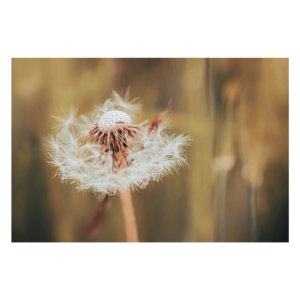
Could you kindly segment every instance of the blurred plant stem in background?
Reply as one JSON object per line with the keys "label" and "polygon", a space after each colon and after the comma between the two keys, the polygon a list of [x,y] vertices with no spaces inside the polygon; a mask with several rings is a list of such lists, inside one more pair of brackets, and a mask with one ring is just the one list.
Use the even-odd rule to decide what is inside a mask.
{"label": "blurred plant stem in background", "polygon": [[90,241],[99,231],[104,220],[105,214],[106,209],[108,205],[110,197],[108,194],[105,194],[104,197],[100,198],[96,204],[95,208],[94,208],[90,218],[89,218],[87,226],[87,230],[86,235],[84,240],[86,241]]}
{"label": "blurred plant stem in background", "polygon": [[248,209],[249,213],[248,219],[249,217],[249,240],[252,242],[256,242],[258,237],[259,220],[258,217],[258,191],[257,187],[251,185],[250,190],[250,196],[248,200],[249,205]]}
{"label": "blurred plant stem in background", "polygon": [[[281,166],[288,170],[288,59],[216,59],[216,66],[217,78],[216,83],[220,85],[215,88],[215,92],[220,95],[220,99],[233,110],[233,118],[234,126],[232,131],[234,138],[234,146],[237,157],[237,166],[243,180],[246,197],[247,223],[248,241],[268,240],[267,234],[270,229],[265,226],[264,230],[259,230],[261,222],[265,222],[272,215],[268,215],[266,206],[267,202],[271,207],[283,208],[279,215],[275,216],[274,222],[280,222],[280,226],[288,232],[288,195],[276,203],[277,198],[271,199],[264,187],[273,176],[265,177],[267,171],[273,164],[281,172]],[[286,181],[282,181],[275,189],[287,189]],[[279,176],[286,176],[282,172]]]}
{"label": "blurred plant stem in background", "polygon": [[[288,104],[289,100],[288,59],[210,59],[198,58],[176,59],[106,59],[12,59],[12,241],[81,241],[85,239],[87,221],[98,200],[93,194],[79,192],[69,183],[61,184],[58,178],[51,179],[56,172],[47,163],[42,137],[53,131],[51,115],[62,115],[61,108],[68,110],[71,105],[79,108],[78,115],[86,113],[109,98],[112,90],[123,94],[129,85],[133,97],[141,97],[144,107],[137,121],[151,120],[165,110],[171,98],[172,104],[169,115],[175,125],[169,130],[184,132],[192,136],[193,142],[187,153],[190,167],[183,170],[179,176],[171,176],[158,183],[153,183],[145,189],[132,195],[140,241],[161,242],[264,241],[288,241]],[[118,195],[111,198],[104,222],[92,241],[126,241],[123,222],[121,202]]]}
{"label": "blurred plant stem in background", "polygon": [[234,167],[235,161],[234,155],[226,154],[215,158],[212,162],[212,168],[216,175],[215,183],[214,204],[214,241],[219,242],[226,242],[227,220],[227,210],[228,202],[227,198],[228,176],[228,172]]}
{"label": "blurred plant stem in background", "polygon": [[[189,130],[192,137],[194,139],[191,153],[189,153],[189,160],[191,164],[188,176],[189,184],[188,194],[190,210],[190,227],[188,240],[197,241],[213,241],[213,215],[211,202],[212,198],[212,183],[210,174],[211,172],[209,162],[211,158],[213,147],[214,113],[214,106],[211,91],[212,86],[211,75],[212,69],[211,60],[199,59],[186,59],[185,73],[183,79],[183,88],[186,93],[185,97],[187,104],[187,113],[189,117],[186,119],[185,130]],[[179,123],[184,126],[184,122]]]}

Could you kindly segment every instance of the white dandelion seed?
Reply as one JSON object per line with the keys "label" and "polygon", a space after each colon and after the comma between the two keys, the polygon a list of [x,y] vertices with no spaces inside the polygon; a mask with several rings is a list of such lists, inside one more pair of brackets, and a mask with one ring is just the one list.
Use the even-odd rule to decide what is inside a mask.
{"label": "white dandelion seed", "polygon": [[58,124],[53,127],[57,130],[67,130],[70,124],[72,124],[77,113],[77,110],[79,109],[75,109],[72,105],[70,108],[70,112],[68,116],[67,115],[65,111],[63,109],[63,112],[65,116],[64,118],[55,116],[52,116],[56,121]]}
{"label": "white dandelion seed", "polygon": [[97,106],[95,107],[99,110],[97,111],[101,111],[104,113],[114,110],[120,110],[124,112],[128,115],[130,116],[133,121],[137,113],[141,110],[142,106],[142,104],[139,98],[138,97],[133,99],[130,98],[130,89],[128,88],[123,98],[117,93],[113,90],[111,97],[105,101],[103,105]]}
{"label": "white dandelion seed", "polygon": [[163,120],[162,116],[157,117],[151,124],[146,127],[132,124],[132,119],[141,108],[141,104],[129,98],[129,91],[123,100],[117,93],[113,92],[114,97],[106,101],[102,107],[102,111],[75,119],[77,110],[71,109],[69,118],[64,119],[56,117],[56,120],[60,122],[60,126],[56,127],[59,131],[55,137],[49,136],[46,140],[49,159],[50,164],[58,168],[58,174],[62,181],[68,181],[74,183],[79,191],[87,190],[98,193],[112,195],[125,189],[135,190],[139,188],[144,189],[151,180],[158,181],[165,175],[179,172],[179,168],[188,164],[184,148],[191,143],[191,138],[185,134],[176,135],[165,132],[170,125],[170,120]]}

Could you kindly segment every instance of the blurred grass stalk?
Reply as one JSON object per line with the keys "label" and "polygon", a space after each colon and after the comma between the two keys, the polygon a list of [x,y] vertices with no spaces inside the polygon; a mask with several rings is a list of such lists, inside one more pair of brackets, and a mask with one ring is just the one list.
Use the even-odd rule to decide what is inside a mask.
{"label": "blurred grass stalk", "polygon": [[248,208],[248,213],[249,213],[248,217],[249,227],[248,225],[249,231],[249,240],[252,242],[257,242],[258,238],[259,219],[258,218],[258,196],[259,190],[258,192],[258,187],[254,185],[251,185],[250,190],[250,195],[248,199],[247,199],[249,207]]}
{"label": "blurred grass stalk", "polygon": [[217,242],[225,242],[226,240],[226,232],[227,228],[226,215],[226,209],[227,203],[226,199],[227,191],[227,173],[225,172],[221,172],[221,173],[217,175],[216,186],[214,201],[214,240]]}
{"label": "blurred grass stalk", "polygon": [[105,210],[108,203],[109,203],[110,197],[108,194],[105,194],[103,198],[98,199],[98,200],[91,216],[88,222],[87,229],[85,236],[85,241],[90,241],[98,232],[104,220],[105,216]]}
{"label": "blurred grass stalk", "polygon": [[[260,232],[260,216],[266,221],[266,213],[268,209],[268,203],[271,190],[266,193],[266,188],[272,179],[276,177],[276,172],[266,178],[266,174],[272,167],[282,173],[282,168],[288,167],[288,59],[275,59],[263,58],[261,59],[215,59],[217,76],[213,82],[216,86],[212,88],[216,92],[214,102],[220,106],[215,112],[220,114],[215,119],[217,128],[222,128],[215,134],[217,142],[215,153],[219,153],[230,148],[227,143],[232,140],[238,162],[237,166],[243,180],[242,188],[246,193],[246,216],[247,240],[253,242],[261,240],[264,234]],[[226,133],[223,128],[223,124],[227,124],[232,119],[234,126]],[[280,213],[275,213],[274,218],[274,223],[278,222]],[[216,187],[224,190],[224,184],[217,183]],[[223,106],[227,108],[223,115]],[[223,217],[215,222],[222,222]],[[232,110],[231,118],[228,113]],[[230,139],[230,133],[234,138]],[[279,201],[285,201],[284,197]],[[273,199],[272,205],[276,205]],[[221,191],[216,192],[219,196]],[[278,188],[274,185],[272,189]]]}

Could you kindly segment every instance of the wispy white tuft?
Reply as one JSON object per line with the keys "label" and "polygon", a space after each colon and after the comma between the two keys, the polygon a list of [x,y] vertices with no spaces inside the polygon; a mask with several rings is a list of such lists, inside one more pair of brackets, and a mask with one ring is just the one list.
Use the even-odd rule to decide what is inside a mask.
{"label": "wispy white tuft", "polygon": [[[183,134],[177,135],[173,134],[169,134],[165,131],[170,125],[170,120],[163,121],[156,130],[152,130],[149,134],[146,128],[142,127],[138,130],[142,139],[136,142],[132,141],[128,144],[132,150],[128,150],[128,156],[127,158],[130,163],[128,167],[114,171],[112,167],[113,164],[111,155],[105,160],[99,155],[103,151],[100,144],[93,143],[92,138],[86,145],[79,145],[78,140],[81,136],[87,134],[93,124],[97,123],[99,114],[96,112],[89,115],[76,118],[77,109],[71,108],[69,118],[61,118],[55,117],[56,121],[60,121],[59,131],[56,136],[49,136],[46,139],[49,161],[51,165],[57,168],[57,175],[64,181],[68,181],[76,184],[78,190],[82,191],[87,190],[98,193],[106,193],[112,195],[120,190],[128,188],[135,190],[139,188],[145,188],[151,180],[158,181],[164,176],[168,174],[178,173],[180,168],[188,164],[185,152],[185,147],[191,144],[191,138]],[[140,108],[139,104],[129,100],[127,95],[124,100],[116,93],[115,98],[107,100],[101,108],[105,111],[114,110],[119,105],[126,114],[131,107],[133,116]]]}
{"label": "wispy white tuft", "polygon": [[69,126],[69,125],[73,123],[78,109],[76,108],[75,110],[74,106],[71,106],[70,109],[70,113],[68,114],[63,110],[65,117],[62,117],[52,116],[55,120],[57,124],[54,127],[55,129],[59,131],[63,130],[67,130]]}
{"label": "wispy white tuft", "polygon": [[139,98],[135,98],[131,99],[130,93],[130,89],[128,88],[123,98],[116,92],[114,90],[112,93],[111,98],[107,99],[103,105],[102,106],[98,106],[98,109],[100,109],[106,112],[114,110],[119,110],[123,111],[128,114],[131,118],[133,120],[134,120],[137,113],[141,110],[142,106],[142,104]]}

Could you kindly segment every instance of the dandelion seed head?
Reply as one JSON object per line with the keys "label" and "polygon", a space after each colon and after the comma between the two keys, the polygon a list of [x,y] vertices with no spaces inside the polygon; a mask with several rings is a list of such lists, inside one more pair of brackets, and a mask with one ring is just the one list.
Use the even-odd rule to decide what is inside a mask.
{"label": "dandelion seed head", "polygon": [[57,174],[63,182],[67,181],[76,184],[78,191],[88,190],[97,193],[105,193],[111,195],[125,189],[137,190],[145,188],[151,180],[158,181],[167,174],[178,173],[180,168],[188,164],[184,148],[191,143],[190,137],[184,134],[176,135],[167,133],[166,129],[171,125],[170,120],[166,119],[161,115],[154,119],[150,125],[143,127],[144,123],[137,125],[133,124],[132,119],[140,107],[134,100],[130,100],[127,92],[125,99],[114,93],[114,97],[105,103],[104,114],[94,113],[75,119],[77,110],[71,109],[69,118],[61,118],[55,117],[56,121],[61,121],[63,124],[55,137],[49,136],[46,142],[50,164],[58,169]]}
{"label": "dandelion seed head", "polygon": [[128,125],[132,124],[131,118],[124,112],[120,111],[116,111],[114,110],[106,113],[102,115],[99,119],[98,126],[99,130],[103,132],[107,132],[120,129],[121,128]]}

